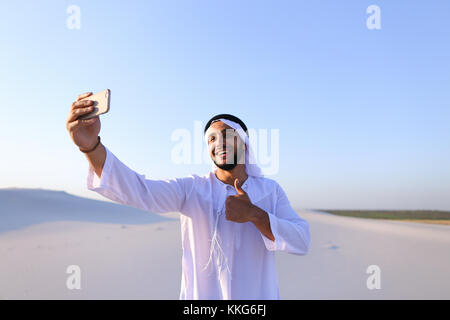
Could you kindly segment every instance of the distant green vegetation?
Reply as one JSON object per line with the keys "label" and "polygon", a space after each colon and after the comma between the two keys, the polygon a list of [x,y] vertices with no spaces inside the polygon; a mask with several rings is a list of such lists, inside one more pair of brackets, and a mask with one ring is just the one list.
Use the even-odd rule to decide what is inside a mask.
{"label": "distant green vegetation", "polygon": [[450,211],[424,210],[337,210],[317,209],[320,211],[326,212],[337,215],[344,216],[367,218],[380,219],[405,220],[450,220]]}

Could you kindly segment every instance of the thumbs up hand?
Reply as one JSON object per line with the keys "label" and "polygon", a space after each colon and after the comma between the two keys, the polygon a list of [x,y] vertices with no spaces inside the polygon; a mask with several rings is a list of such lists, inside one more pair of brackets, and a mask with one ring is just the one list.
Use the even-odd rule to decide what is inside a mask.
{"label": "thumbs up hand", "polygon": [[228,196],[226,200],[226,219],[230,221],[241,223],[253,221],[256,213],[255,210],[255,206],[251,203],[250,199],[245,191],[240,187],[239,180],[235,179],[234,185],[237,192],[237,195]]}

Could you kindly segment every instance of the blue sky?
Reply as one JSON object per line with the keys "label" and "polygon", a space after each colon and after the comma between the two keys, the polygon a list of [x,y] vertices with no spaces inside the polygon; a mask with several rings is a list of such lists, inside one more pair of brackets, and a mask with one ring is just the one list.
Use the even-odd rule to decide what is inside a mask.
{"label": "blue sky", "polygon": [[[71,104],[79,93],[110,88],[112,93],[111,111],[102,117],[101,141],[125,164],[149,178],[159,179],[205,173],[211,168],[208,164],[176,165],[171,160],[171,151],[176,144],[170,136],[177,129],[193,130],[194,121],[206,121],[217,113],[237,114],[251,129],[280,129],[279,172],[269,177],[278,181],[287,192],[293,206],[301,208],[442,209],[450,211],[450,2],[445,0],[417,1],[161,1],[76,1],[16,1],[0,3],[0,32],[1,38],[0,75],[0,188],[15,187],[55,189],[97,199],[105,199],[86,188],[88,162],[72,142],[64,126]],[[369,30],[366,26],[368,5],[378,5],[381,10],[381,30]],[[78,5],[81,10],[81,28],[73,31],[66,26],[68,5]]]}

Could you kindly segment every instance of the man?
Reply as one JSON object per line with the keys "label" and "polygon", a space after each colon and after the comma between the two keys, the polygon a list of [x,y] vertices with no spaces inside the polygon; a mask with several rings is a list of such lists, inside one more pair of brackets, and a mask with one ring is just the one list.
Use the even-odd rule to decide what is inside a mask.
{"label": "man", "polygon": [[214,169],[204,176],[192,175],[182,178],[159,180],[148,179],[132,170],[115,157],[113,153],[99,141],[100,121],[98,117],[88,120],[77,120],[78,116],[91,112],[92,101],[82,99],[93,93],[81,94],[72,105],[66,125],[74,142],[86,156],[89,162],[87,188],[117,202],[154,213],[180,212],[183,256],[180,299],[280,299],[274,254],[276,250],[304,256],[308,252],[310,244],[309,224],[293,210],[285,193],[276,181],[263,177],[253,158],[246,125],[234,115],[222,114],[214,117],[205,125],[205,138]]}

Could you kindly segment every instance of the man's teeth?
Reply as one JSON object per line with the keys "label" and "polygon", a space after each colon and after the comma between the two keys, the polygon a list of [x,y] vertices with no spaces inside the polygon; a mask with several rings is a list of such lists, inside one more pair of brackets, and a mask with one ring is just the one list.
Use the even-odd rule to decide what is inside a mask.
{"label": "man's teeth", "polygon": [[222,151],[218,153],[216,154],[220,156],[227,153],[225,152],[227,151]]}

